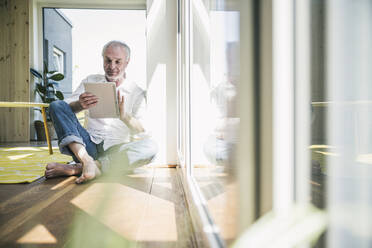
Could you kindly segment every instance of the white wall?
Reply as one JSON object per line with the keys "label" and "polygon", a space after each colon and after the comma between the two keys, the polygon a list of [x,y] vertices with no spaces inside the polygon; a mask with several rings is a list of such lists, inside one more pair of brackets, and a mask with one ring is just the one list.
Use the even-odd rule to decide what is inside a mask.
{"label": "white wall", "polygon": [[103,67],[103,62],[101,54],[103,46],[110,40],[118,40],[126,42],[131,49],[131,59],[126,70],[127,78],[135,82],[145,89],[146,87],[146,48],[145,31],[146,25],[145,10],[106,10],[84,9],[60,9],[71,21],[73,26],[72,30],[73,48],[73,91],[85,77],[91,74],[104,74]]}
{"label": "white wall", "polygon": [[177,42],[177,1],[173,0],[153,0],[150,8],[147,13],[147,74],[149,122],[154,139],[158,142],[159,150],[155,164],[176,164],[177,160],[177,98],[177,70],[176,66]]}

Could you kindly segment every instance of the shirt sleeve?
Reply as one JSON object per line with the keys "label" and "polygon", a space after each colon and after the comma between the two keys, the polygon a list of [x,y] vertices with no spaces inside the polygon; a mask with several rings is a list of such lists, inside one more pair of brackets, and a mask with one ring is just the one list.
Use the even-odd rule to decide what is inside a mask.
{"label": "shirt sleeve", "polygon": [[137,93],[134,100],[132,111],[132,116],[136,118],[137,119],[143,119],[144,115],[145,115],[146,105],[146,96],[145,91],[141,90],[142,91],[138,92]]}
{"label": "shirt sleeve", "polygon": [[79,96],[85,91],[83,83],[85,81],[83,80],[77,88],[71,95],[71,96],[63,100],[69,104],[72,102],[77,101],[79,100]]}
{"label": "shirt sleeve", "polygon": [[147,105],[146,96],[146,91],[142,90],[143,89],[139,89],[136,93],[131,114],[135,118],[140,122],[145,131],[141,133],[132,133],[132,135],[138,136],[140,136],[136,138],[141,138],[150,136],[150,134],[147,123],[146,116]]}

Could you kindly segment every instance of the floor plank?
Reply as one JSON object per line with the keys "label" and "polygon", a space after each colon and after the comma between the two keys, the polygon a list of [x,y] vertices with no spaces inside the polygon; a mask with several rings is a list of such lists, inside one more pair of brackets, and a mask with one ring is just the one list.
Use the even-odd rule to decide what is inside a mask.
{"label": "floor plank", "polygon": [[217,166],[216,167],[194,168],[194,172],[195,178],[207,202],[208,210],[214,222],[219,228],[219,232],[221,237],[227,246],[231,245],[238,235],[237,226],[237,205],[238,199],[236,182],[228,169]]}
{"label": "floor plank", "polygon": [[178,181],[176,169],[156,168],[155,171],[154,179],[148,201],[144,220],[143,220],[137,237],[138,245],[141,247],[194,247],[195,245],[190,219],[186,206],[185,197],[181,185]]}
{"label": "floor plank", "polygon": [[122,173],[111,177],[105,176],[82,185],[75,185],[73,177],[68,177],[45,180],[41,179],[31,184],[20,184],[0,185],[0,247],[143,247],[193,247],[194,243],[192,231],[184,196],[176,175],[176,168],[151,168],[143,167],[130,172]]}

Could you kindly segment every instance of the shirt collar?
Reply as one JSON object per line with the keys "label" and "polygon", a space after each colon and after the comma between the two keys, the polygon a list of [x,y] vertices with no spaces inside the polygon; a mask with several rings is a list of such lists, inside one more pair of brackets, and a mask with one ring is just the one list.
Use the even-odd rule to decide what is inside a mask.
{"label": "shirt collar", "polygon": [[117,90],[122,90],[122,91],[130,93],[132,91],[133,87],[133,82],[132,82],[127,79],[125,79],[120,86],[117,87]]}

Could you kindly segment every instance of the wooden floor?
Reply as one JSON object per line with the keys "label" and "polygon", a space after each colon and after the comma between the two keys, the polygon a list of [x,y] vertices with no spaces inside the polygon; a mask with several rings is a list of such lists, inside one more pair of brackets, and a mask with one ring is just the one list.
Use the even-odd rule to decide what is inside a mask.
{"label": "wooden floor", "polygon": [[195,247],[195,241],[182,188],[175,168],[139,168],[132,172],[116,175],[112,177],[104,176],[91,182],[78,186],[74,182],[75,177],[68,177],[45,180],[44,178],[30,184],[0,185],[0,247]]}

